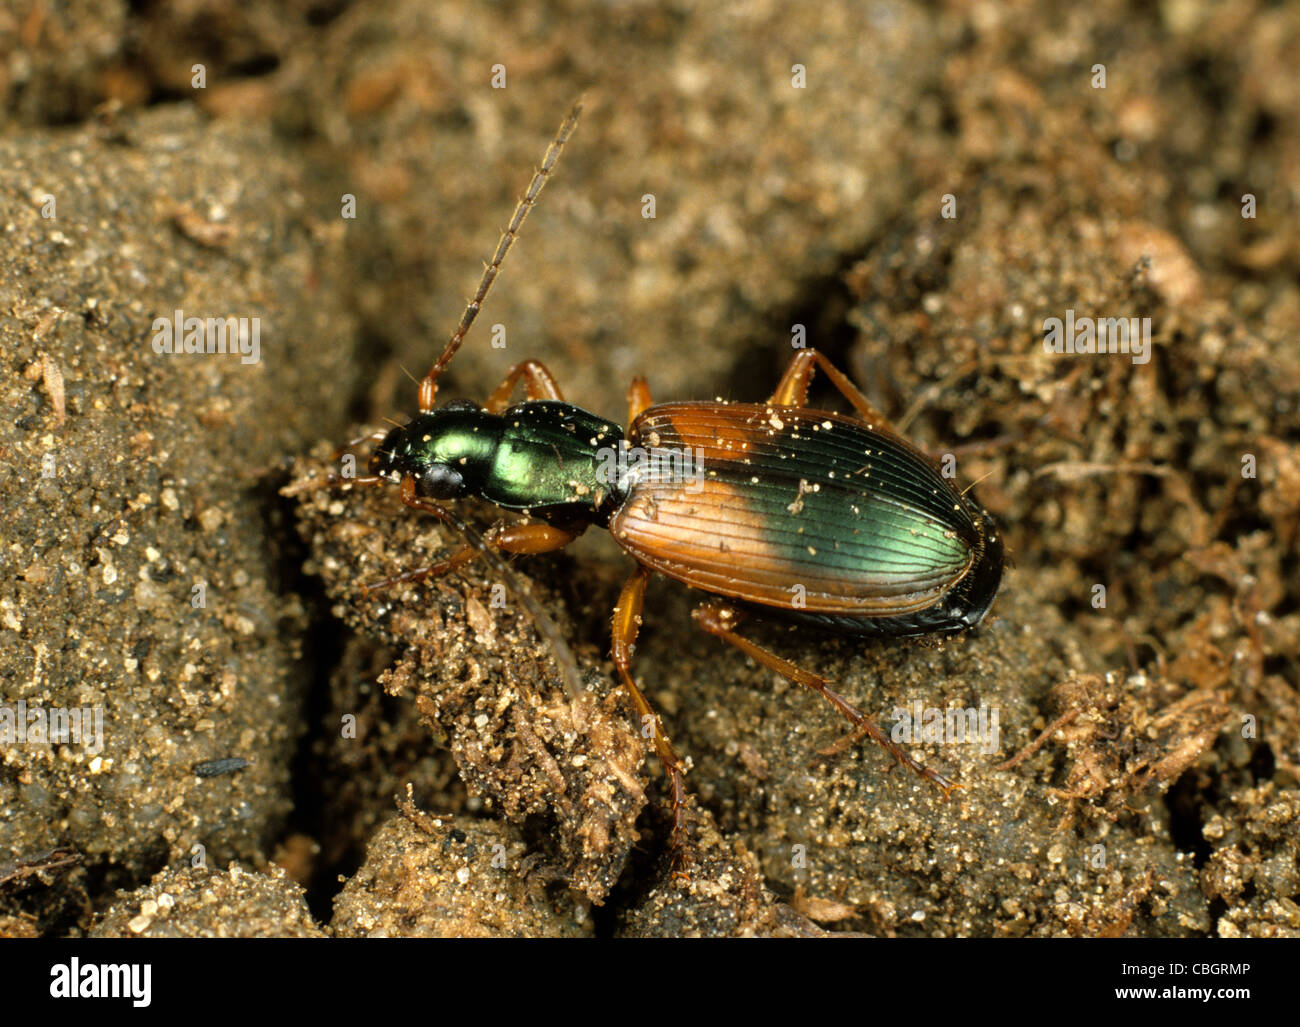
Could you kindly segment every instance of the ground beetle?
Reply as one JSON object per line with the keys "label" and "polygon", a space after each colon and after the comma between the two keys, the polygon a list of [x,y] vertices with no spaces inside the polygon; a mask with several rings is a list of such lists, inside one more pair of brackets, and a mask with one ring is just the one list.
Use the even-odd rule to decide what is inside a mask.
{"label": "ground beetle", "polygon": [[[343,479],[331,474],[314,482],[361,485],[398,484],[405,504],[433,514],[466,534],[467,545],[449,559],[370,586],[376,588],[445,572],[481,555],[508,574],[496,552],[533,554],[562,549],[590,525],[604,526],[637,563],[614,609],[612,653],[615,667],[645,725],[671,783],[674,843],[680,848],[686,798],[682,763],[629,669],[650,572],[658,572],[712,595],[693,614],[699,626],[792,681],[817,691],[855,725],[855,738],[869,736],[906,767],[946,788],[953,783],[913,759],[870,719],[829,688],[826,681],[741,636],[735,630],[746,614],[775,615],[843,635],[889,637],[956,632],[979,624],[998,592],[1004,561],[1003,544],[993,518],[966,494],[956,491],[921,452],[901,437],[844,374],[813,348],[797,352],[767,403],[681,402],[653,405],[645,378],[636,378],[629,389],[628,430],[566,402],[545,366],[531,359],[518,364],[483,405],[458,399],[435,408],[438,380],[460,345],[579,117],[581,103],[565,119],[504,233],[458,326],[419,388],[419,412],[407,425],[349,442],[377,442],[366,476]],[[498,525],[481,537],[441,502],[474,495],[531,518],[526,524]],[[857,417],[806,408],[808,385],[819,368],[851,405]],[[535,602],[527,607],[553,644],[560,636]],[[577,680],[571,653],[562,645],[562,667]],[[510,406],[511,393],[522,380],[527,400]]]}

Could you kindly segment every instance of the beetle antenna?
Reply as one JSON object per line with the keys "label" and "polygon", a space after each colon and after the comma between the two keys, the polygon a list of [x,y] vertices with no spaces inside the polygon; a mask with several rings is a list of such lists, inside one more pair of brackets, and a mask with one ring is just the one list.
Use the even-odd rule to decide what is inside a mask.
{"label": "beetle antenna", "polygon": [[970,483],[962,490],[961,495],[964,496],[972,490],[978,484],[992,475],[993,471],[991,470],[980,478]]}
{"label": "beetle antenna", "polygon": [[521,226],[542,190],[563,148],[575,128],[583,107],[581,98],[573,107],[548,147],[541,165],[536,171],[523,197],[519,200],[512,217],[498,243],[491,261],[486,265],[476,292],[466,308],[458,325],[444,349],[420,384],[419,391],[419,408],[422,413],[433,409],[437,386],[437,380],[463,342],[464,338],[475,319],[499,271],[504,258],[516,239]]}

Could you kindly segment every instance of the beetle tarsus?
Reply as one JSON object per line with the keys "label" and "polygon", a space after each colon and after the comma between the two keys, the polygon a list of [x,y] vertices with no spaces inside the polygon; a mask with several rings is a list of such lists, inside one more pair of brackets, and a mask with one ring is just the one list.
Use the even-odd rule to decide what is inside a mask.
{"label": "beetle tarsus", "polygon": [[689,883],[691,879],[690,872],[694,864],[689,846],[686,819],[687,797],[683,773],[678,768],[670,774],[673,811],[673,821],[670,839],[672,878],[683,883]]}

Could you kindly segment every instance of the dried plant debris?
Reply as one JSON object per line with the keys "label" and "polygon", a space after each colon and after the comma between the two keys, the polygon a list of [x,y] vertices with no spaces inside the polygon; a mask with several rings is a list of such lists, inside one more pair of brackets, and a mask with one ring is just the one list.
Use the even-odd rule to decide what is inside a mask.
{"label": "dried plant debris", "polygon": [[50,876],[53,872],[78,865],[81,861],[79,854],[68,848],[59,848],[0,864],[0,886],[21,883],[31,878],[48,882]]}
{"label": "dried plant debris", "polygon": [[1223,696],[1206,689],[1188,692],[1167,682],[1154,681],[1141,674],[1126,676],[1112,674],[1076,676],[1055,687],[1047,699],[1054,719],[1028,747],[998,768],[1010,770],[1049,742],[1066,747],[1066,768],[1060,784],[1047,790],[1052,795],[1072,802],[1071,808],[1113,812],[1136,801],[1143,793],[1164,791],[1215,744],[1216,737],[1233,722]]}

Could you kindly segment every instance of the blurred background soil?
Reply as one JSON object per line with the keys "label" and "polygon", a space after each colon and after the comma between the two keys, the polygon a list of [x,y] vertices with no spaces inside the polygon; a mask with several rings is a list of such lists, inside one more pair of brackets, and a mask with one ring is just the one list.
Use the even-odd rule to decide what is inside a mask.
{"label": "blurred background soil", "polygon": [[[104,751],[35,743],[0,746],[0,934],[947,935],[1300,935],[1300,119],[1300,8],[1260,3],[1048,3],[594,4],[12,0],[0,9],[0,704],[104,707]],[[949,798],[864,746],[824,757],[846,728],[820,701],[693,630],[690,593],[653,582],[635,668],[692,768],[694,870],[687,884],[670,873],[662,782],[608,663],[608,618],[629,563],[599,531],[562,554],[514,562],[575,651],[587,691],[567,697],[549,650],[518,603],[496,608],[487,567],[366,597],[359,587],[456,545],[385,492],[279,494],[348,437],[414,411],[414,383],[444,342],[548,140],[579,93],[587,111],[441,393],[482,398],[520,358],[544,360],[574,402],[622,422],[627,381],[644,372],[657,399],[766,397],[789,358],[797,325],[924,449],[956,457],[960,479],[1002,523],[1014,562],[986,625],[965,639],[862,644],[754,624],[751,632],[881,717],[911,702],[998,710],[1000,749],[930,744],[917,750],[965,786]],[[261,360],[154,353],[151,324],[174,312],[261,318]],[[1151,360],[1044,353],[1044,318],[1150,317]]]}

